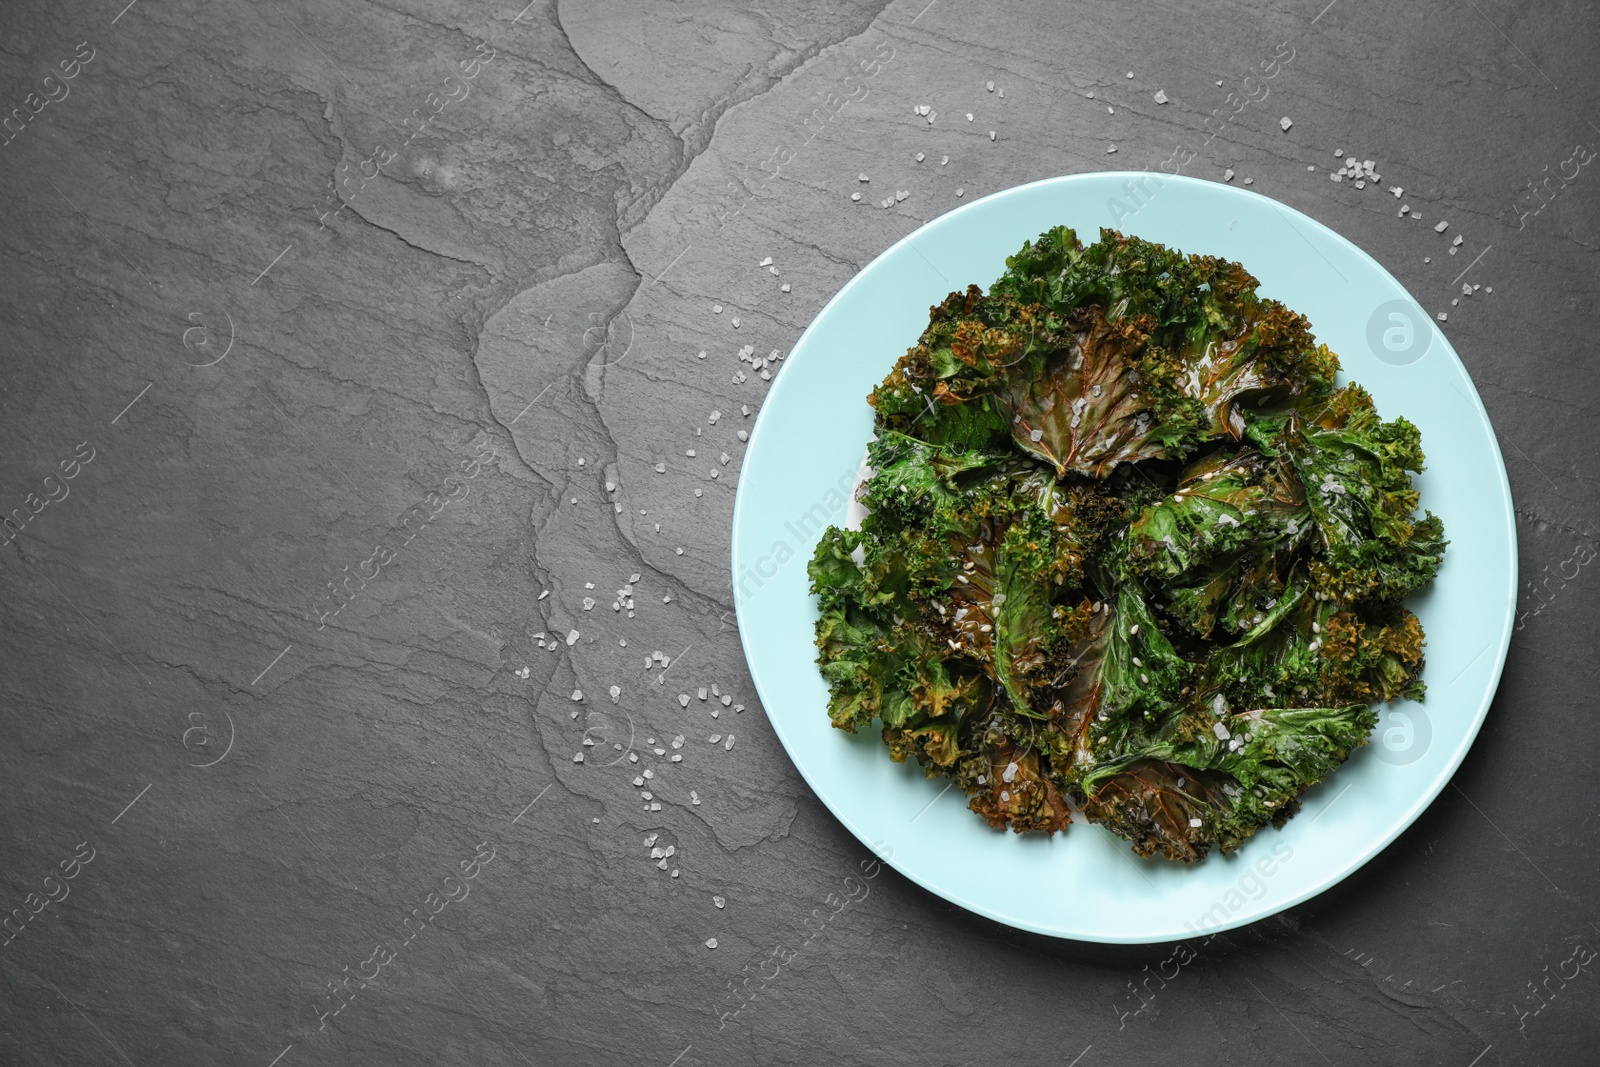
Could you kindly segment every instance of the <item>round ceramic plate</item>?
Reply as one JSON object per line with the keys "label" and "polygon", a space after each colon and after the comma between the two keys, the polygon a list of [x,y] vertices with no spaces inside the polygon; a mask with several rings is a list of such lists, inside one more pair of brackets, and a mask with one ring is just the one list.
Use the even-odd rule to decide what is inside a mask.
{"label": "round ceramic plate", "polygon": [[[741,636],[762,703],[785,748],[815,793],[861,841],[925,889],[996,921],[1047,935],[1114,943],[1162,942],[1237,927],[1307,900],[1352,873],[1397,837],[1442,790],[1477,734],[1497,685],[1512,630],[1516,582],[1515,527],[1508,482],[1494,433],[1468,374],[1432,319],[1372,257],[1316,221],[1257,193],[1191,178],[1104,172],[1045,180],[989,196],[942,216],[895,244],[854,277],[823,309],[787,358],[761,410],[742,467],[732,535],[733,584]],[[1304,798],[1302,811],[1281,830],[1266,828],[1230,858],[1215,853],[1196,866],[1134,857],[1128,843],[1085,821],[1052,838],[996,832],[967,809],[961,792],[890,760],[877,737],[836,730],[825,712],[829,692],[814,663],[815,599],[809,594],[806,564],[824,528],[844,524],[856,473],[874,422],[865,396],[924,330],[930,306],[972,282],[987,288],[1021,244],[1058,223],[1072,226],[1087,244],[1106,226],[1184,250],[1241,261],[1260,281],[1260,292],[1310,317],[1314,333],[1341,357],[1343,374],[1367,387],[1385,419],[1403,415],[1420,427],[1429,469],[1416,479],[1423,506],[1442,517],[1451,544],[1433,587],[1410,602],[1427,631],[1427,701],[1384,705],[1371,742]]]}

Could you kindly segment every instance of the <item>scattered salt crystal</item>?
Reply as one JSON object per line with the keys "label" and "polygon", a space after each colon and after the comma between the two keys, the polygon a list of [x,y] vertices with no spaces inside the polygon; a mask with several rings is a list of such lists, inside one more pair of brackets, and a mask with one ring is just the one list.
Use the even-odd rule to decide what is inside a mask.
{"label": "scattered salt crystal", "polygon": [[974,120],[974,117],[973,113],[966,113],[966,120],[970,122]]}
{"label": "scattered salt crystal", "polygon": [[1117,146],[1113,144],[1113,145],[1108,146],[1105,154],[1112,154],[1118,151]]}
{"label": "scattered salt crystal", "polygon": [[780,287],[780,291],[784,293],[789,293],[791,290],[791,285],[788,283],[783,283]]}
{"label": "scattered salt crystal", "polygon": [[870,181],[869,177],[864,171],[857,176],[859,181],[864,183]]}
{"label": "scattered salt crystal", "polygon": [[718,304],[714,304],[712,308],[714,314],[722,314],[723,309],[722,305]]}
{"label": "scattered salt crystal", "polygon": [[1130,80],[1134,78],[1134,73],[1130,71],[1126,73],[1126,78]]}
{"label": "scattered salt crystal", "polygon": [[1223,179],[1226,182],[1231,182],[1236,172],[1230,168],[1224,170]]}
{"label": "scattered salt crystal", "polygon": [[986,90],[992,93],[995,89],[995,83],[991,80],[986,82]]}
{"label": "scattered salt crystal", "polygon": [[687,707],[689,702],[689,696],[686,694],[678,694],[678,701],[681,707]]}
{"label": "scattered salt crystal", "polygon": [[1463,236],[1458,234],[1454,239],[1452,243],[1453,245],[1458,246],[1462,244],[1464,240]]}
{"label": "scattered salt crystal", "polygon": [[773,263],[772,257],[769,256],[764,258],[757,266],[768,267]]}
{"label": "scattered salt crystal", "polygon": [[914,157],[916,162],[922,162],[925,158],[925,154],[919,151]]}
{"label": "scattered salt crystal", "polygon": [[722,735],[719,733],[708,736],[708,742],[714,744],[719,743],[722,739]]}
{"label": "scattered salt crystal", "polygon": [[719,909],[723,909],[726,903],[725,898],[719,895],[716,895],[712,897],[713,904]]}
{"label": "scattered salt crystal", "polygon": [[1447,321],[1448,315],[1444,312],[1439,312],[1435,317],[1440,321]]}
{"label": "scattered salt crystal", "polygon": [[696,791],[691,790],[690,794],[691,798],[691,802],[693,806],[699,806],[700,800]]}
{"label": "scattered salt crystal", "polygon": [[731,750],[734,745],[735,741],[734,735],[730,733],[727,736],[724,742],[724,747],[725,751]]}
{"label": "scattered salt crystal", "polygon": [[989,138],[992,142],[996,140],[997,135],[995,130],[989,130],[988,133]]}
{"label": "scattered salt crystal", "polygon": [[582,753],[575,753],[572,759],[572,762],[580,764],[584,762],[584,757]]}
{"label": "scattered salt crystal", "polygon": [[964,188],[958,187],[955,194],[958,199],[964,196]]}
{"label": "scattered salt crystal", "polygon": [[1198,828],[1202,825],[1202,821],[1199,817],[1194,817],[1189,820],[1189,824],[1191,828]]}
{"label": "scattered salt crystal", "polygon": [[723,695],[721,698],[721,702],[723,706],[729,706],[732,702],[731,696],[727,695]]}
{"label": "scattered salt crystal", "polygon": [[1163,105],[1168,103],[1168,97],[1163,90],[1158,90],[1154,95],[1155,103]]}
{"label": "scattered salt crystal", "polygon": [[1448,221],[1442,221],[1437,223],[1434,228],[1436,232],[1443,233],[1448,227]]}
{"label": "scattered salt crystal", "polygon": [[860,192],[852,192],[850,199],[853,201],[860,201],[861,197]]}
{"label": "scattered salt crystal", "polygon": [[612,685],[609,689],[609,694],[613,702],[614,703],[618,703],[620,697],[621,689],[619,685]]}
{"label": "scattered salt crystal", "polygon": [[713,937],[708,939],[705,943],[706,947],[713,950],[718,947],[718,943],[717,939]]}
{"label": "scattered salt crystal", "polygon": [[949,160],[948,154],[941,158],[940,165],[943,166],[948,164]]}
{"label": "scattered salt crystal", "polygon": [[1291,117],[1285,116],[1279,120],[1280,129],[1285,132],[1289,130],[1293,124]]}

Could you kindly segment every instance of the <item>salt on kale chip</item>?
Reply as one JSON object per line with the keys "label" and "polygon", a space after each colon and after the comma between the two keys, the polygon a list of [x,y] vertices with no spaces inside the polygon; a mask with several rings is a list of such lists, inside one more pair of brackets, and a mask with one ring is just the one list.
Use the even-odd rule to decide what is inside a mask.
{"label": "salt on kale chip", "polygon": [[1423,696],[1421,623],[1402,601],[1431,582],[1446,549],[1441,522],[1424,512],[1410,476],[1423,468],[1418,431],[1404,418],[1384,422],[1360,386],[1333,387],[1338,359],[1314,339],[1303,316],[1257,294],[1257,282],[1239,263],[1186,254],[1107,229],[1088,247],[1061,226],[1024,245],[987,294],[973,285],[931,309],[929,327],[870,396],[878,424],[858,497],[868,512],[859,530],[827,529],[808,567],[818,605],[817,642],[833,725],[855,734],[877,731],[892,758],[961,786],[971,809],[997,829],[1057,833],[1081,815],[1128,840],[1138,854],[1195,862],[1214,846],[1226,852],[1296,812],[1302,793],[1333,772],[1374,728],[1373,702]]}

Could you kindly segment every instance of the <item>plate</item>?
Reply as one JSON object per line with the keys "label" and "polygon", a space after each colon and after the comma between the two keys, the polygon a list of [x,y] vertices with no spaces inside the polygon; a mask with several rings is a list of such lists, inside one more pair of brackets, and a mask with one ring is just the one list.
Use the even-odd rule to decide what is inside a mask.
{"label": "plate", "polygon": [[[778,737],[815,794],[852,833],[904,875],[946,900],[1007,925],[1047,935],[1110,943],[1160,943],[1238,927],[1307,900],[1348,876],[1395,839],[1442,790],[1478,733],[1500,677],[1513,625],[1516,583],[1515,524],[1507,476],[1492,428],[1468,374],[1432,317],[1371,256],[1308,216],[1251,191],[1190,178],[1124,171],[1067,176],[1021,186],[969,203],[923,226],[885,251],[832,297],[787,357],[760,412],[742,465],[732,531],[732,581],[741,637],[760,698]],[[1184,250],[1241,261],[1260,281],[1260,292],[1308,316],[1317,337],[1341,356],[1341,382],[1356,379],[1371,392],[1383,417],[1405,416],[1420,427],[1429,468],[1416,479],[1423,506],[1442,517],[1451,543],[1434,584],[1409,602],[1427,631],[1426,705],[1403,700],[1383,707],[1370,744],[1304,797],[1302,811],[1281,830],[1265,829],[1231,857],[1216,854],[1193,866],[1135,857],[1125,841],[1081,820],[1054,838],[997,832],[968,810],[961,793],[891,760],[876,737],[834,729],[825,711],[829,694],[814,662],[813,628],[818,612],[805,567],[824,528],[844,524],[857,470],[874,423],[865,397],[926,327],[929,307],[972,282],[987,287],[1022,243],[1058,223],[1073,226],[1088,244],[1103,225]]]}

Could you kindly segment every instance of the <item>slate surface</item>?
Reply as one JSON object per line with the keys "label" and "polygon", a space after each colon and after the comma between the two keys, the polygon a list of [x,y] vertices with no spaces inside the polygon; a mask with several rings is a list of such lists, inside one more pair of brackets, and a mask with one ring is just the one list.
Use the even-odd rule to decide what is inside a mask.
{"label": "slate surface", "polygon": [[[1286,3],[715,2],[318,3],[311,0],[11,0],[0,14],[0,85],[11,117],[0,152],[1,510],[23,521],[0,557],[0,890],[11,918],[0,953],[0,1062],[21,1064],[1078,1063],[1576,1064],[1594,1062],[1598,1011],[1594,674],[1596,181],[1593,5]],[[1453,787],[1386,853],[1335,890],[1274,920],[1188,947],[1100,948],[1027,936],[960,912],[886,870],[818,935],[807,924],[868,855],[806,792],[755,703],[734,629],[725,560],[741,442],[766,383],[734,383],[740,346],[785,352],[830,294],[882,248],[966,198],[1060,172],[1161,166],[1177,145],[1194,151],[1184,171],[1221,181],[1224,169],[1350,236],[1438,312],[1493,415],[1516,494],[1524,585],[1519,628],[1495,708]],[[1329,181],[1336,147],[1378,164],[1377,188]],[[713,685],[743,709],[675,698]],[[648,765],[656,812],[630,783]],[[1393,184],[1424,221],[1397,219]],[[632,575],[633,612],[611,606]]]}

